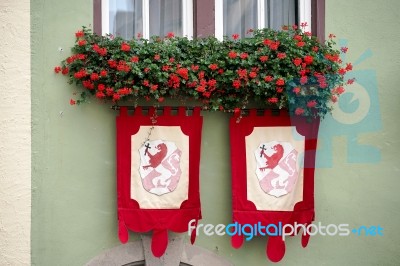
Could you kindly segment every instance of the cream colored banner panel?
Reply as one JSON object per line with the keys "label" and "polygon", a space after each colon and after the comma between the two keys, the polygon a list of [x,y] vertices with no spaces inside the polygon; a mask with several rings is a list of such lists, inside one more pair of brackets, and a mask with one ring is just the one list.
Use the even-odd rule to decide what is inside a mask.
{"label": "cream colored banner panel", "polygon": [[[137,134],[131,136],[131,198],[137,201],[142,209],[179,209],[182,202],[188,198],[189,174],[189,137],[184,134],[179,126],[155,126],[152,130],[150,126],[141,126]],[[149,140],[147,140],[150,130],[151,132]]]}
{"label": "cream colored banner panel", "polygon": [[245,138],[246,148],[247,184],[247,194],[248,200],[252,201],[258,210],[285,211],[292,211],[295,204],[303,200],[303,159],[305,142],[304,137],[299,134],[294,127],[255,127],[252,133]]}

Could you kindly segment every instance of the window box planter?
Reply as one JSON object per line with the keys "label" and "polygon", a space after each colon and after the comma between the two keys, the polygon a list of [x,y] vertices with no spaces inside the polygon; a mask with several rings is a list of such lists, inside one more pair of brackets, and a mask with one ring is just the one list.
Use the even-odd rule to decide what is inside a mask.
{"label": "window box planter", "polygon": [[72,54],[53,70],[57,73],[61,73],[69,77],[69,82],[84,88],[79,98],[70,100],[70,104],[79,104],[88,101],[88,96],[94,96],[101,102],[122,103],[134,105],[142,98],[156,105],[168,98],[173,98],[183,102],[190,100],[197,100],[204,110],[239,112],[248,105],[249,101],[255,100],[261,108],[287,108],[294,115],[310,117],[322,117],[331,111],[332,105],[340,94],[344,92],[344,75],[352,69],[352,65],[342,63],[339,53],[348,51],[344,47],[339,50],[334,48],[335,43],[333,37],[324,43],[320,43],[317,38],[295,26],[291,26],[279,31],[268,29],[254,30],[249,37],[240,39],[237,34],[220,41],[213,37],[190,40],[183,37],[175,37],[173,32],[162,38],[155,36],[148,40],[140,38],[127,41],[118,37],[97,35],[85,27],[76,33],[76,42],[72,49]]}

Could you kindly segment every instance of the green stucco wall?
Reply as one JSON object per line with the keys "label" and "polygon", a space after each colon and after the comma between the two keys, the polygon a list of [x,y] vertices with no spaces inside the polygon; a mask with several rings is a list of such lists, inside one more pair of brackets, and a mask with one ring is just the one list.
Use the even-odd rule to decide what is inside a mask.
{"label": "green stucco wall", "polygon": [[[74,32],[83,25],[90,25],[92,21],[92,1],[31,0],[32,91],[32,265],[82,265],[106,249],[119,245],[117,236],[115,170],[115,112],[108,109],[107,105],[93,103],[75,107],[69,106],[69,99],[76,88],[67,84],[65,78],[54,75],[53,68],[63,59],[67,57],[74,42]],[[373,56],[354,66],[354,70],[371,69],[376,76],[379,98],[370,100],[375,106],[380,105],[380,114],[373,115],[372,123],[381,123],[381,127],[373,132],[362,128],[354,135],[348,133],[329,138],[332,142],[332,167],[316,168],[315,188],[316,221],[324,224],[337,223],[346,223],[352,226],[369,225],[379,225],[384,228],[384,236],[312,237],[306,250],[301,247],[299,236],[289,239],[282,265],[400,265],[400,236],[396,227],[400,222],[399,165],[397,153],[400,148],[398,117],[400,113],[400,92],[398,88],[400,67],[400,21],[397,14],[400,7],[400,2],[396,0],[326,0],[326,32],[347,40],[350,48],[346,60],[354,62],[369,48]],[[201,165],[201,194],[203,217],[202,223],[230,223],[231,203],[228,134],[228,115],[219,113],[204,113],[204,120]],[[268,264],[265,254],[265,238],[256,238],[238,250],[231,249],[229,237],[207,237],[200,235],[195,243],[224,257],[238,265],[261,265]],[[351,163],[347,151],[352,140],[377,148],[381,157],[378,161],[367,153],[357,153],[361,159],[376,161],[372,163]],[[334,129],[332,119],[321,123],[320,136],[328,136]],[[370,84],[375,83],[374,75],[370,76]],[[138,239],[137,235],[131,234],[131,241]]]}

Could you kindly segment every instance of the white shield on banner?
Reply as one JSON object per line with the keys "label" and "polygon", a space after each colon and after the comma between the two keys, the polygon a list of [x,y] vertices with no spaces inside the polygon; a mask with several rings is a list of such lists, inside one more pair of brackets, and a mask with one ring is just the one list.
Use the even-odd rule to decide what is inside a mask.
{"label": "white shield on banner", "polygon": [[273,196],[278,197],[284,196],[292,191],[296,183],[298,176],[298,165],[297,161],[298,153],[294,148],[290,142],[271,141],[266,143],[261,143],[254,151],[256,162],[256,173],[261,189],[266,193]]}
{"label": "white shield on banner", "polygon": [[159,196],[174,191],[178,185],[180,177],[182,173],[180,165],[181,157],[181,151],[179,150],[174,142],[161,140],[146,141],[139,149],[140,163],[139,171],[144,189],[151,193]]}

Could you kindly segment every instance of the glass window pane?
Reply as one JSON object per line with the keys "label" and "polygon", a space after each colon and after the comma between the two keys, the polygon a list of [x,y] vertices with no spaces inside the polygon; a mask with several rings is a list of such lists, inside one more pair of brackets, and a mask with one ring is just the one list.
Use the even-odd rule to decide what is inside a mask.
{"label": "glass window pane", "polygon": [[296,24],[296,0],[265,0],[265,27],[274,29],[279,31],[282,27],[282,25],[291,25]]}
{"label": "glass window pane", "polygon": [[142,3],[142,0],[123,0],[125,1],[117,0],[109,0],[109,27],[110,33],[115,35],[120,36],[126,39],[131,39],[136,36],[140,33],[143,33]]}
{"label": "glass window pane", "polygon": [[223,13],[224,19],[223,23],[224,27],[223,32],[224,36],[230,37],[234,34],[239,34],[241,38],[246,36],[246,32],[250,29],[257,29],[257,0],[225,0],[223,3]]}
{"label": "glass window pane", "polygon": [[183,16],[182,9],[182,0],[149,0],[149,10],[150,24],[149,26],[150,36],[166,36],[168,32],[172,32],[178,36],[183,36],[182,27]]}

